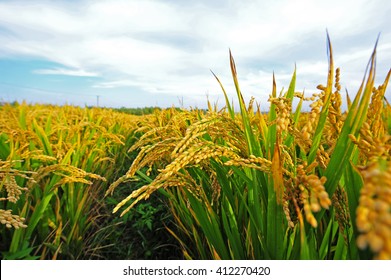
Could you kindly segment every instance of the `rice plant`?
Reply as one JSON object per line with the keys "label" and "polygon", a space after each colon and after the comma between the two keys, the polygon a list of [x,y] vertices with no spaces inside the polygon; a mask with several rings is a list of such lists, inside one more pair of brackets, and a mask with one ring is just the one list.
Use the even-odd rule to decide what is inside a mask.
{"label": "rice plant", "polygon": [[[347,110],[343,112],[340,80],[341,70],[335,67],[331,43],[328,37],[328,75],[325,85],[317,85],[318,92],[309,97],[295,90],[296,76],[294,71],[287,91],[277,94],[277,87],[274,77],[272,92],[269,98],[269,113],[263,114],[260,110],[260,105],[253,100],[246,104],[241,92],[234,60],[230,52],[230,66],[240,108],[240,112],[235,112],[224,87],[214,73],[226,99],[226,107],[219,111],[209,104],[209,111],[205,113],[197,110],[180,112],[173,110],[162,111],[143,121],[139,129],[143,134],[130,150],[139,152],[127,173],[112,184],[105,194],[110,195],[119,184],[142,177],[149,183],[133,191],[114,208],[114,212],[121,210],[121,215],[127,214],[139,201],[149,198],[154,192],[159,192],[169,198],[171,210],[177,225],[166,229],[180,242],[184,257],[190,259],[391,259],[391,200],[390,105],[384,97],[391,71],[387,75],[385,81],[378,87],[374,87],[375,73],[376,46],[372,54],[361,86],[353,100],[348,96]],[[310,102],[310,113],[301,112],[304,102]],[[298,98],[298,106],[293,110],[292,103]]]}
{"label": "rice plant", "polygon": [[[371,56],[362,84],[354,98],[346,94],[347,104],[343,105],[340,80],[341,70],[335,67],[331,43],[328,37],[328,75],[324,85],[317,85],[318,91],[309,96],[296,90],[296,70],[286,91],[278,89],[273,76],[268,113],[260,112],[261,104],[253,98],[246,103],[241,92],[234,57],[229,53],[230,67],[239,106],[237,112],[218,76],[212,72],[225,98],[225,106],[222,110],[208,103],[208,110],[179,110],[174,108],[154,111],[148,115],[134,116],[106,109],[17,104],[0,105],[0,249],[3,259],[70,259],[103,258],[102,253],[107,249],[107,256],[112,257],[122,250],[134,250],[134,242],[139,242],[144,249],[133,255],[139,258],[156,258],[158,249],[165,248],[159,257],[175,251],[177,244],[151,244],[152,230],[162,234],[162,226],[177,242],[185,259],[391,259],[391,107],[385,96],[391,69],[381,85],[375,86],[376,46]],[[108,206],[123,217],[106,217]],[[138,236],[127,235],[130,226]],[[140,231],[143,226],[149,230],[147,235]],[[152,197],[146,204],[138,203]],[[152,238],[160,243],[162,238]],[[162,224],[154,224],[158,218]],[[170,213],[165,212],[167,203]]]}
{"label": "rice plant", "polygon": [[68,106],[61,107],[36,105],[31,106],[24,103],[13,106],[8,104],[1,106],[0,123],[0,181],[1,201],[0,222],[10,229],[1,232],[1,249],[3,258],[15,259],[22,258],[65,258],[74,259],[91,257],[97,244],[90,247],[88,242],[100,215],[99,209],[102,205],[102,193],[108,181],[116,179],[117,165],[124,163],[126,147],[125,143],[136,125],[136,120],[132,116],[103,110],[85,109]]}

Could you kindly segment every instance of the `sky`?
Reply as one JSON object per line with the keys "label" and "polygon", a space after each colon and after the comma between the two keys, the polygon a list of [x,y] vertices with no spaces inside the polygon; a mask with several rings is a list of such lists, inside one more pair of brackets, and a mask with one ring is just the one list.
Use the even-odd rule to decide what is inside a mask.
{"label": "sky", "polygon": [[[278,91],[288,88],[295,66],[297,73],[296,91],[303,92],[308,96],[316,92],[316,85],[326,83],[328,64],[326,37],[327,29],[332,42],[335,66],[341,68],[341,86],[353,97],[359,87],[379,33],[380,37],[377,50],[376,84],[382,84],[391,65],[391,0],[329,0],[325,1],[253,0],[205,0],[193,1],[171,0],[112,0],[92,1],[88,0],[52,1],[47,0],[23,1],[0,1],[0,102],[26,101],[32,103],[70,104],[80,106],[129,107],[143,107],[150,106],[169,107],[206,108],[208,98],[212,104],[224,105],[224,95],[211,70],[219,77],[231,99],[237,100],[229,65],[229,49],[234,56],[242,93],[247,103],[253,96],[265,111],[269,106],[267,100],[272,88],[272,78],[275,73]],[[391,92],[388,88],[386,98],[391,101]]]}

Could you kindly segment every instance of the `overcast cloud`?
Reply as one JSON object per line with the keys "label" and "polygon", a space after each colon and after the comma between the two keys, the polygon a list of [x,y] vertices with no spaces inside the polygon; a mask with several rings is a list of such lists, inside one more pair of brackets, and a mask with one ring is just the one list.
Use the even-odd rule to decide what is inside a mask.
{"label": "overcast cloud", "polygon": [[[319,83],[325,83],[327,72],[326,27],[329,31],[333,46],[336,66],[341,67],[342,84],[353,96],[359,85],[379,32],[381,32],[378,50],[377,71],[377,82],[381,83],[391,66],[391,1],[338,0],[318,1],[303,0],[295,1],[282,0],[272,1],[182,1],[178,0],[130,1],[118,0],[96,1],[0,1],[0,97],[3,101],[24,100],[29,102],[70,103],[77,105],[93,105],[98,94],[102,106],[178,106],[178,100],[182,98],[185,106],[205,107],[207,94],[212,102],[219,100],[219,104],[223,105],[222,93],[209,68],[220,78],[230,95],[234,98],[234,89],[230,75],[228,52],[230,47],[235,58],[242,90],[247,101],[252,95],[267,108],[266,100],[271,90],[273,70],[276,76],[278,89],[287,88],[295,65],[297,66],[297,90],[311,94]],[[389,89],[386,96],[391,99]]]}

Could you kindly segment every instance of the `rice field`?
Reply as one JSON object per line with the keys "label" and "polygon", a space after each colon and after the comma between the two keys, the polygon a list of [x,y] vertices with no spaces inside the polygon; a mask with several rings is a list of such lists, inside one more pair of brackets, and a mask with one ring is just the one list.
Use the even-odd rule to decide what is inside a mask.
{"label": "rice field", "polygon": [[[130,247],[131,237],[119,230],[125,223],[149,229],[150,237],[144,235],[132,250],[140,250],[147,245],[149,252],[137,258],[159,258],[155,251],[159,246],[147,243],[153,236],[166,234],[175,249],[176,255],[163,258],[201,259],[391,259],[391,107],[385,96],[391,70],[382,84],[375,85],[376,47],[371,57],[361,87],[355,96],[347,96],[347,104],[343,104],[340,81],[341,70],[334,66],[332,47],[328,40],[329,65],[327,81],[317,87],[318,91],[308,97],[295,89],[296,75],[294,71],[287,91],[278,92],[275,81],[268,101],[270,110],[266,113],[260,112],[260,105],[254,98],[246,103],[241,92],[234,60],[230,53],[231,70],[239,105],[237,112],[229,100],[224,87],[216,75],[216,83],[220,84],[226,103],[222,110],[208,102],[208,110],[179,110],[175,109],[155,110],[152,114],[137,116],[102,108],[17,104],[3,104],[0,108],[0,191],[1,253],[3,259],[71,259],[116,258],[113,254],[105,255],[106,249],[123,251]],[[163,220],[157,231],[154,215],[162,215],[156,220]],[[122,218],[121,223],[106,223]],[[308,103],[309,113],[302,109]],[[297,108],[291,107],[297,101]]]}

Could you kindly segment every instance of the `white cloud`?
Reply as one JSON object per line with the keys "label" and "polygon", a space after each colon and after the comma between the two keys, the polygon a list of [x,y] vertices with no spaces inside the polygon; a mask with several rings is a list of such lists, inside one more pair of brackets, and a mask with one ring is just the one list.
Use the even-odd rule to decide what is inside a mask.
{"label": "white cloud", "polygon": [[93,87],[96,88],[105,88],[107,89],[121,87],[130,87],[137,86],[137,83],[133,82],[135,81],[127,80],[119,80],[117,81],[103,82],[95,84]]}
{"label": "white cloud", "polygon": [[92,72],[90,72],[80,69],[75,70],[60,68],[57,68],[53,69],[37,69],[32,72],[36,74],[47,75],[63,75],[70,76],[89,77],[93,77],[100,76],[96,73]]}
{"label": "white cloud", "polygon": [[[188,95],[204,97],[207,91],[211,97],[222,93],[209,71],[209,67],[223,80],[228,91],[232,92],[227,48],[231,48],[236,59],[243,92],[265,98],[271,89],[271,80],[273,69],[281,86],[288,87],[293,65],[298,64],[298,89],[308,88],[309,83],[314,87],[327,75],[327,63],[325,39],[325,28],[329,30],[332,40],[337,42],[336,60],[347,68],[347,74],[353,84],[362,78],[366,63],[369,57],[368,48],[378,32],[382,30],[384,38],[390,40],[390,17],[385,16],[391,9],[390,1],[339,0],[319,1],[224,1],[214,6],[208,1],[199,1],[192,3],[181,1],[127,1],[123,0],[99,1],[34,1],[0,2],[0,56],[27,57],[43,59],[62,64],[64,68],[35,70],[39,74],[55,74],[81,76],[99,76],[103,80],[92,86],[96,89],[113,89],[121,87],[137,88],[154,94],[179,96]],[[246,64],[261,59],[268,59],[270,65],[254,64],[249,68]],[[348,48],[349,38],[358,38],[361,43]],[[383,47],[381,42],[379,49],[389,50],[389,44],[385,41]],[[389,67],[384,63],[377,63],[383,71]],[[311,50],[306,45],[325,47]],[[306,49],[307,53],[300,55],[300,48]],[[384,59],[389,60],[390,56],[386,54]],[[368,39],[368,33],[374,36]]]}

